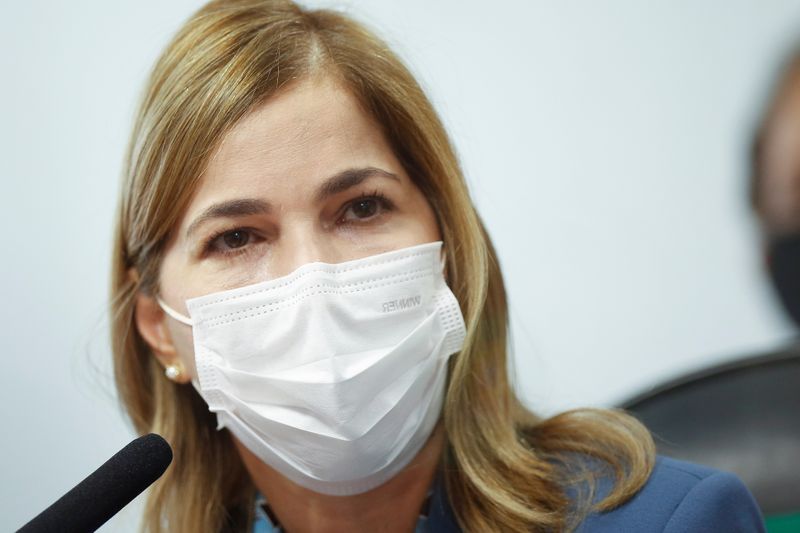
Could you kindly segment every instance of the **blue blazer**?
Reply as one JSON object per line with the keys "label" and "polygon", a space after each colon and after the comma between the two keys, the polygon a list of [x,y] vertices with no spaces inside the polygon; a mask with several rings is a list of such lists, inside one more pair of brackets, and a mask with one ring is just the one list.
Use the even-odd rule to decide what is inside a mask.
{"label": "blue blazer", "polygon": [[[741,481],[734,475],[686,462],[658,456],[653,473],[643,488],[629,501],[610,512],[590,514],[577,528],[576,533],[689,533],[693,532],[712,533],[748,533],[765,531],[762,515],[753,497]],[[426,530],[435,533],[455,533],[460,531],[442,488],[438,483],[432,496]],[[613,479],[602,479],[597,489],[597,496],[600,500],[611,488]]]}

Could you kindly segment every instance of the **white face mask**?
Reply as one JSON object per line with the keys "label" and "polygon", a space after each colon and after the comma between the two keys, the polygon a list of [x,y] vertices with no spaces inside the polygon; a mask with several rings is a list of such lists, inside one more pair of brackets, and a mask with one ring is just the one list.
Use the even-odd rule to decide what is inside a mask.
{"label": "white face mask", "polygon": [[426,442],[438,420],[441,409],[448,357],[462,348],[466,330],[458,302],[444,281],[440,241],[337,264],[310,263],[282,278],[188,300],[189,319],[160,302],[169,315],[193,327],[194,347],[200,394],[217,416],[220,427],[226,427],[255,455],[295,483],[317,492],[334,495],[349,495],[367,491],[391,479],[410,462]]}

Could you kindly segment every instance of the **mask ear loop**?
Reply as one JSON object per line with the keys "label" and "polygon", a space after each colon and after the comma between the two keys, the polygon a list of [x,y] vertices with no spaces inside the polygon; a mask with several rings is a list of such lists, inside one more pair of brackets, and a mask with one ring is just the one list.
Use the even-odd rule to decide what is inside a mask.
{"label": "mask ear loop", "polygon": [[167,304],[158,296],[156,296],[157,302],[164,312],[169,316],[179,322],[190,327],[193,326],[193,321],[188,317],[180,313],[172,308]]}
{"label": "mask ear loop", "polygon": [[440,249],[440,268],[446,283],[447,279],[447,273],[446,269],[447,265],[447,256],[444,245],[443,243]]}

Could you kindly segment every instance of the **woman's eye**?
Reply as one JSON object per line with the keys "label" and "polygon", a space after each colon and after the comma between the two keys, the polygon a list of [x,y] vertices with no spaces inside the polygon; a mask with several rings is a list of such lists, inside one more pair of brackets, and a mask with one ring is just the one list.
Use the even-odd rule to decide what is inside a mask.
{"label": "woman's eye", "polygon": [[247,244],[249,240],[249,233],[241,230],[237,230],[225,233],[222,237],[225,244],[230,248],[239,248]]}
{"label": "woman's eye", "polygon": [[242,229],[236,229],[221,234],[211,240],[209,247],[212,252],[229,253],[245,247],[251,240],[252,236],[249,231]]}
{"label": "woman's eye", "polygon": [[378,208],[378,204],[376,200],[372,199],[364,199],[356,201],[351,208],[353,213],[356,217],[361,219],[368,218],[372,216],[377,212]]}
{"label": "woman's eye", "polygon": [[389,210],[390,206],[387,200],[380,197],[374,196],[360,198],[352,202],[345,211],[342,217],[342,222],[359,222],[368,220],[381,215],[385,211]]}

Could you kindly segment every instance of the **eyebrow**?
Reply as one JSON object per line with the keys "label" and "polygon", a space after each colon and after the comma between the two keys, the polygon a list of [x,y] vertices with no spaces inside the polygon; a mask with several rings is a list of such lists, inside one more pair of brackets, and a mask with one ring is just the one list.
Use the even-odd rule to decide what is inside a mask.
{"label": "eyebrow", "polygon": [[237,199],[214,204],[208,208],[196,218],[195,218],[186,231],[187,238],[191,236],[197,229],[201,225],[209,220],[217,218],[232,218],[262,214],[269,214],[272,210],[272,206],[267,202],[257,199]]}
{"label": "eyebrow", "polygon": [[331,196],[335,195],[360,184],[369,178],[374,177],[381,177],[395,180],[399,182],[400,178],[396,175],[390,172],[374,167],[366,167],[362,168],[353,168],[342,171],[329,178],[318,187],[315,196],[315,202],[319,203]]}
{"label": "eyebrow", "polygon": [[[259,199],[246,198],[221,202],[210,206],[194,219],[187,229],[185,235],[189,238],[203,223],[216,218],[232,218],[268,214],[274,210],[270,203]],[[377,177],[392,179],[399,182],[400,178],[396,174],[374,167],[364,167],[347,169],[336,174],[325,180],[317,189],[314,195],[314,202],[319,203],[332,196],[338,194],[358,185],[370,178]]]}

